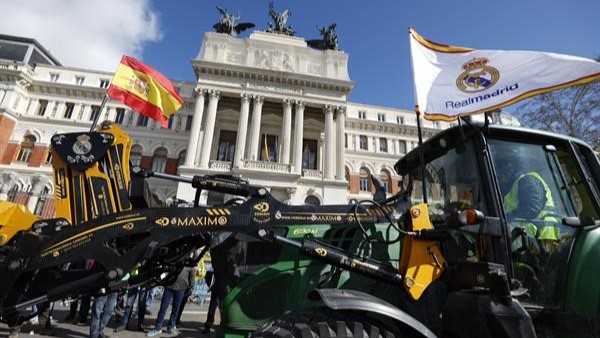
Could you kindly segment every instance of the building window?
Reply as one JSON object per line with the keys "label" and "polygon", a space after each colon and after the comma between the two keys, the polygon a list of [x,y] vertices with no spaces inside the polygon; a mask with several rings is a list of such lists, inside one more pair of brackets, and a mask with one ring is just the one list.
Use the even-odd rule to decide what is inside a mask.
{"label": "building window", "polygon": [[57,82],[59,78],[59,74],[57,73],[50,73],[50,82]]}
{"label": "building window", "polygon": [[116,114],[114,122],[118,124],[122,124],[124,119],[125,111],[125,109],[123,108],[116,108]]}
{"label": "building window", "polygon": [[378,121],[381,122],[385,122],[385,113],[378,113]]}
{"label": "building window", "polygon": [[399,145],[399,149],[398,149],[400,154],[405,154],[406,152],[406,142],[402,140],[397,141],[400,143],[398,143]]}
{"label": "building window", "polygon": [[70,119],[72,116],[74,109],[74,103],[69,103],[69,101],[66,105],[65,111],[63,117],[67,119]]}
{"label": "building window", "polygon": [[168,118],[168,124],[167,128],[164,129],[172,129],[174,118],[174,114],[172,115]]}
{"label": "building window", "polygon": [[100,112],[100,106],[94,105],[92,105],[91,108],[91,112],[89,120],[92,121],[96,120]]}
{"label": "building window", "polygon": [[405,122],[404,117],[402,116],[397,116],[396,118],[396,122],[399,124],[404,124]]}
{"label": "building window", "polygon": [[320,205],[320,201],[316,196],[310,195],[311,196],[307,196],[304,202],[305,205],[319,206]]}
{"label": "building window", "polygon": [[110,82],[110,81],[105,79],[101,79],[100,82],[99,87],[102,88],[107,88]]}
{"label": "building window", "polygon": [[438,121],[434,121],[434,128],[441,129],[441,123]]}
{"label": "building window", "polygon": [[185,162],[186,155],[186,151],[185,149],[181,151],[180,151],[178,156],[177,165],[178,167],[184,164]]}
{"label": "building window", "polygon": [[138,145],[133,145],[130,151],[130,161],[133,167],[134,166],[139,166],[141,163],[143,149],[142,146]]}
{"label": "building window", "polygon": [[382,152],[388,152],[388,147],[387,138],[385,138],[381,137],[380,139],[379,137],[379,151]]}
{"label": "building window", "polygon": [[360,191],[369,191],[371,190],[370,185],[370,173],[368,169],[364,167],[360,167],[359,186]]}
{"label": "building window", "polygon": [[222,130],[220,133],[218,153],[217,154],[217,160],[222,161],[233,162],[234,157],[237,132],[233,131]]}
{"label": "building window", "polygon": [[366,119],[366,111],[359,111],[358,114],[358,118],[361,119]]}
{"label": "building window", "polygon": [[33,214],[37,215],[41,215],[44,209],[46,202],[47,198],[53,198],[50,194],[50,188],[48,187],[44,187],[44,188],[40,194],[36,203]]}
{"label": "building window", "polygon": [[49,148],[46,157],[45,164],[51,164],[52,160],[52,153],[51,148]]}
{"label": "building window", "polygon": [[140,114],[139,113],[137,123],[136,125],[140,127],[146,127],[148,124],[148,120],[149,120],[148,116],[147,116]]}
{"label": "building window", "polygon": [[317,147],[318,145],[317,140],[303,139],[303,146],[304,144],[302,155],[302,169],[310,169],[317,170]]}
{"label": "building window", "polygon": [[261,138],[261,143],[260,154],[259,161],[278,162],[278,135],[273,135],[263,134]]}
{"label": "building window", "polygon": [[167,158],[168,153],[167,149],[163,147],[159,147],[154,151],[152,163],[152,171],[159,173],[164,173],[166,168]]}
{"label": "building window", "polygon": [[391,182],[389,172],[386,170],[382,170],[379,177],[382,183],[386,193],[391,193]]}
{"label": "building window", "polygon": [[368,140],[367,136],[364,135],[360,135],[359,138],[359,148],[363,150],[368,150]]}
{"label": "building window", "polygon": [[78,85],[83,85],[85,78],[86,77],[80,76],[75,76],[75,83]]}
{"label": "building window", "polygon": [[190,131],[191,129],[192,124],[193,120],[193,116],[189,115],[188,115],[186,120],[185,129],[186,131]]}
{"label": "building window", "polygon": [[45,113],[48,105],[48,101],[46,100],[39,100],[40,104],[39,106],[37,115],[42,116],[44,116]]}
{"label": "building window", "polygon": [[22,162],[26,163],[30,160],[34,147],[36,141],[36,137],[32,135],[25,135],[20,145],[20,147],[16,160],[18,162]]}
{"label": "building window", "polygon": [[348,167],[346,165],[345,170],[345,179],[348,184],[347,185],[347,189],[350,189],[350,172]]}

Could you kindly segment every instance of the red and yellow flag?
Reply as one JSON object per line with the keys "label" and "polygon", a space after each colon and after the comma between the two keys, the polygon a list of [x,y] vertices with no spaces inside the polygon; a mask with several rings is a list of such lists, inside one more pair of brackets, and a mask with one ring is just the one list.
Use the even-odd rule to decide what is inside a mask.
{"label": "red and yellow flag", "polygon": [[123,55],[120,63],[108,89],[107,94],[112,98],[121,102],[135,110],[139,113],[159,121],[163,127],[168,127],[168,118],[179,109],[183,103],[183,99],[178,94],[170,80],[153,68],[133,58]]}

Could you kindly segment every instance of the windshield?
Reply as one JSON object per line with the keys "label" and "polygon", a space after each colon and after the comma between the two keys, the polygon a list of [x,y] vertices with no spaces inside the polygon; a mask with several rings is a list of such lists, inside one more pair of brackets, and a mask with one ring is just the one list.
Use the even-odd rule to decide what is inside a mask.
{"label": "windshield", "polygon": [[[487,211],[486,202],[479,172],[479,163],[475,154],[475,149],[472,140],[468,140],[465,144],[450,150],[441,156],[426,163],[426,171],[427,197],[429,205],[431,221],[435,224],[445,221],[445,216],[451,212],[466,208],[474,208],[486,213]],[[409,173],[413,180],[411,199],[413,203],[419,203],[423,201],[421,173],[418,165]]]}

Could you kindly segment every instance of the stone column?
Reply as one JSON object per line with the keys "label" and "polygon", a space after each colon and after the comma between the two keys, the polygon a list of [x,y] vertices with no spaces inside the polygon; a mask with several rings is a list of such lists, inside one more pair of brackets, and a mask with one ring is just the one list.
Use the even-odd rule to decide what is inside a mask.
{"label": "stone column", "polygon": [[248,121],[250,100],[250,96],[246,93],[241,93],[241,104],[240,115],[237,132],[235,153],[233,166],[238,169],[241,165],[241,161],[244,156],[246,143],[246,139],[248,126]]}
{"label": "stone column", "polygon": [[0,188],[0,200],[5,201],[6,201],[8,197],[8,193],[12,187],[17,178],[16,174],[12,172],[4,172],[0,177],[2,180]]}
{"label": "stone column", "polygon": [[294,152],[294,173],[298,174],[302,174],[302,162],[303,140],[303,135],[304,119],[303,119],[305,103],[304,101],[295,101],[296,106],[295,113]]}
{"label": "stone column", "polygon": [[214,132],[218,102],[220,98],[220,91],[214,90],[209,90],[209,100],[208,107],[207,118],[204,130],[204,139],[202,143],[203,148],[200,154],[200,162],[199,166],[202,168],[208,168],[209,161],[211,150]]}
{"label": "stone column", "polygon": [[292,105],[292,101],[289,99],[283,99],[283,105],[284,109],[283,116],[282,135],[283,139],[282,148],[282,152],[280,160],[281,163],[288,164],[290,163],[290,156],[291,134],[291,125]]}
{"label": "stone column", "polygon": [[345,180],[345,121],[346,107],[338,107],[336,120],[337,126],[337,141],[336,158],[337,166],[336,175],[336,179],[341,180]]}
{"label": "stone column", "polygon": [[333,116],[334,106],[330,105],[325,105],[325,146],[324,169],[324,178],[333,180],[334,176],[335,156],[334,145],[334,141],[333,135],[334,131],[333,120]]}
{"label": "stone column", "polygon": [[39,196],[41,192],[44,187],[48,182],[49,178],[43,175],[37,174],[31,177],[31,185],[32,183],[31,194],[27,206],[29,210],[33,213],[40,196]]}
{"label": "stone column", "polygon": [[249,152],[248,154],[249,159],[255,161],[259,158],[258,154],[260,141],[260,127],[261,123],[262,107],[264,100],[264,96],[254,95],[254,100],[250,138]]}
{"label": "stone column", "polygon": [[194,89],[194,95],[196,99],[194,110],[194,116],[192,121],[192,125],[186,153],[186,157],[185,161],[184,166],[189,167],[193,167],[196,163],[196,155],[198,147],[201,124],[204,108],[205,95],[204,90],[200,89]]}

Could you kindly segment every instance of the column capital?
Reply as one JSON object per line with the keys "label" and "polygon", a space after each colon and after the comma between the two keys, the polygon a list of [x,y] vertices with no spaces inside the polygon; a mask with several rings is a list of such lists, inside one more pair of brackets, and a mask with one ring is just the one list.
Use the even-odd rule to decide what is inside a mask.
{"label": "column capital", "polygon": [[196,98],[200,96],[204,96],[206,93],[206,89],[200,88],[195,88],[193,91],[193,96]]}
{"label": "column capital", "polygon": [[208,91],[208,93],[212,99],[219,99],[221,96],[221,91],[212,89]]}
{"label": "column capital", "polygon": [[252,97],[252,95],[248,93],[244,92],[240,94],[240,97],[242,101],[246,101],[246,102],[250,100]]}
{"label": "column capital", "polygon": [[337,106],[336,109],[338,115],[343,114],[341,115],[346,115],[347,109],[347,107],[345,106]]}
{"label": "column capital", "polygon": [[291,106],[294,102],[294,100],[287,98],[285,99],[283,99],[283,103],[284,107],[291,107]]}
{"label": "column capital", "polygon": [[327,104],[324,106],[327,113],[333,113],[334,109],[335,111],[336,106],[328,104]]}
{"label": "column capital", "polygon": [[304,108],[306,106],[306,102],[301,100],[295,100],[296,107],[300,109]]}
{"label": "column capital", "polygon": [[253,100],[254,98],[255,103],[262,104],[264,101],[264,96],[260,95],[253,95]]}

